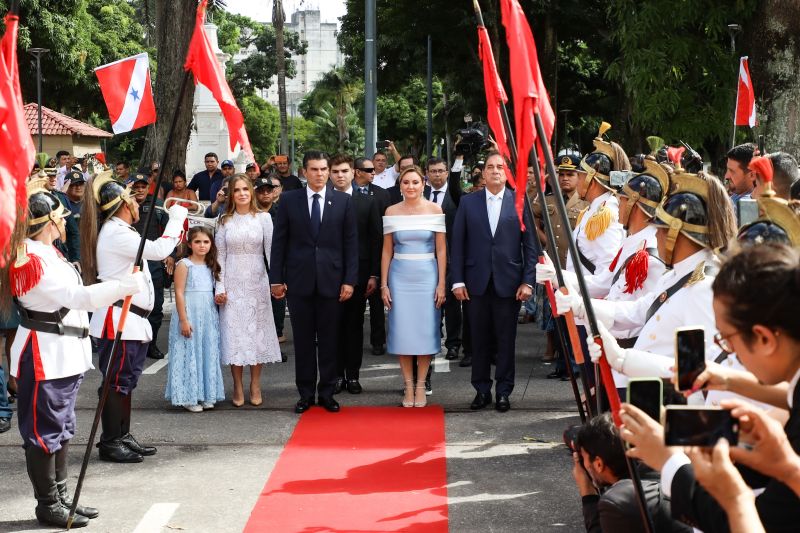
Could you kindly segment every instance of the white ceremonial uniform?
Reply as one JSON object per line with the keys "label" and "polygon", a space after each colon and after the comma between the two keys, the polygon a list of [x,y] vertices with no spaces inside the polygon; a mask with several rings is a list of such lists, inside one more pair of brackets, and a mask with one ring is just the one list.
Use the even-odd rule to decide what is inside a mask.
{"label": "white ceremonial uniform", "polygon": [[[595,265],[595,274],[607,270],[625,237],[625,231],[619,220],[619,201],[611,192],[606,192],[593,200],[572,232],[573,238],[577,246],[585,257]],[[612,221],[608,228],[593,240],[590,240],[586,234],[586,225],[593,215],[604,205],[612,211]],[[566,270],[576,272],[571,255],[567,259]],[[582,264],[584,276],[591,274]]]}
{"label": "white ceremonial uniform", "polygon": [[[118,279],[123,275],[131,272],[140,241],[140,235],[133,227],[117,217],[113,217],[104,223],[98,236],[97,247],[97,258],[98,280],[103,281]],[[162,261],[172,252],[180,240],[183,229],[183,220],[171,220],[167,224],[162,237],[156,240],[146,240],[143,255],[144,260]],[[122,336],[122,340],[135,340],[145,342],[152,340],[152,329],[148,320],[133,313],[129,313]],[[93,337],[102,338],[104,326],[109,308],[113,313],[113,326],[116,333],[121,307],[110,306],[106,309],[99,309],[91,316],[90,333]],[[132,299],[132,304],[146,310],[152,310],[154,305],[154,289],[149,269],[146,264],[142,268],[148,287],[148,291],[135,294]]]}
{"label": "white ceremonial uniform", "polygon": [[[112,303],[121,297],[117,284],[99,284],[87,287],[83,285],[82,278],[73,265],[66,260],[53,246],[26,238],[27,251],[41,260],[43,273],[37,284],[18,299],[20,306],[31,311],[53,313],[67,306],[70,310],[61,321],[62,325],[88,329],[89,323],[87,311]],[[49,380],[78,375],[92,368],[92,352],[89,337],[83,338],[31,330],[20,325],[11,350],[11,376],[18,377],[21,355],[30,340],[33,344],[34,368],[41,368],[43,375],[36,378]]]}

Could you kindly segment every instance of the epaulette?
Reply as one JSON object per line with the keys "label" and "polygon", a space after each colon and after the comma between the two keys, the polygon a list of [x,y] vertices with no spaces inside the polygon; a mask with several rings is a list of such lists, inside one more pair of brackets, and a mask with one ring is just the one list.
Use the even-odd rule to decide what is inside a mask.
{"label": "epaulette", "polygon": [[687,282],[685,286],[688,287],[693,285],[705,279],[705,262],[701,261],[695,268],[692,274]]}
{"label": "epaulette", "polygon": [[579,213],[576,220],[576,227],[580,225],[581,222],[583,217],[588,210],[590,206],[587,206],[579,212]]}
{"label": "epaulette", "polygon": [[604,202],[596,212],[590,216],[585,227],[585,234],[590,241],[596,240],[598,238],[608,229],[613,221],[613,212]]}
{"label": "epaulette", "polygon": [[26,244],[23,243],[18,246],[16,253],[16,258],[9,269],[9,278],[12,295],[16,297],[22,296],[28,292],[38,284],[43,274],[42,259],[37,254],[28,253]]}

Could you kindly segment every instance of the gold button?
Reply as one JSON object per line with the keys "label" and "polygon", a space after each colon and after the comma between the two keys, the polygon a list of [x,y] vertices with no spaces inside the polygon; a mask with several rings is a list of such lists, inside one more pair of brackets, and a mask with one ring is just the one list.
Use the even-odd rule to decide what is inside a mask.
{"label": "gold button", "polygon": [[655,340],[656,339],[656,335],[654,334],[650,334],[650,338],[651,340]]}

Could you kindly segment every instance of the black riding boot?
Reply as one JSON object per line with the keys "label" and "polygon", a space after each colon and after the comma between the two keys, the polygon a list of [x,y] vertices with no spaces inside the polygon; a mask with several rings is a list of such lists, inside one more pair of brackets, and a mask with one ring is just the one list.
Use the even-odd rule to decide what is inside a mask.
{"label": "black riding boot", "polygon": [[142,455],[131,450],[122,440],[123,435],[122,430],[125,409],[124,402],[124,396],[114,390],[110,390],[101,415],[102,427],[102,433],[98,445],[100,458],[109,462],[128,463],[142,462]]}
{"label": "black riding boot", "polygon": [[154,447],[141,445],[133,436],[130,432],[130,426],[132,403],[132,392],[123,397],[123,414],[121,430],[122,432],[122,442],[131,450],[143,456],[153,456],[158,450]]}
{"label": "black riding boot", "polygon": [[[69,496],[67,485],[68,457],[69,440],[62,443],[62,447],[55,453],[55,476],[59,500],[67,509],[71,509],[73,501]],[[78,505],[76,508],[76,513],[91,519],[96,518],[99,514],[98,510],[91,507]]]}
{"label": "black riding boot", "polygon": [[[47,453],[37,446],[28,445],[25,450],[27,471],[34,489],[34,494],[38,503],[35,510],[36,518],[40,523],[55,526],[61,528],[66,528],[68,519],[69,511],[60,501],[57,489],[55,467],[55,455]],[[89,521],[87,517],[77,514],[73,518],[72,527],[85,527]]]}

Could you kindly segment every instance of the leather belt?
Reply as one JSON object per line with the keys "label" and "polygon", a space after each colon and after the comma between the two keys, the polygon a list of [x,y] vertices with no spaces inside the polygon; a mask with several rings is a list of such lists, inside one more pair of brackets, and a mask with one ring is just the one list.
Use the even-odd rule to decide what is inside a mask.
{"label": "leather belt", "polygon": [[18,305],[20,313],[20,325],[30,330],[54,334],[62,336],[67,336],[81,338],[86,338],[89,334],[88,328],[82,327],[64,325],[62,319],[69,313],[70,309],[66,308],[62,308],[54,312],[44,312],[32,311]]}
{"label": "leather belt", "polygon": [[629,348],[633,348],[633,347],[638,339],[638,336],[636,337],[621,339],[617,339],[617,342],[620,347],[628,349]]}
{"label": "leather belt", "polygon": [[[135,305],[131,303],[129,311],[145,319],[147,319],[152,311],[146,310]],[[122,308],[124,300],[119,300],[114,302],[113,306]]]}

